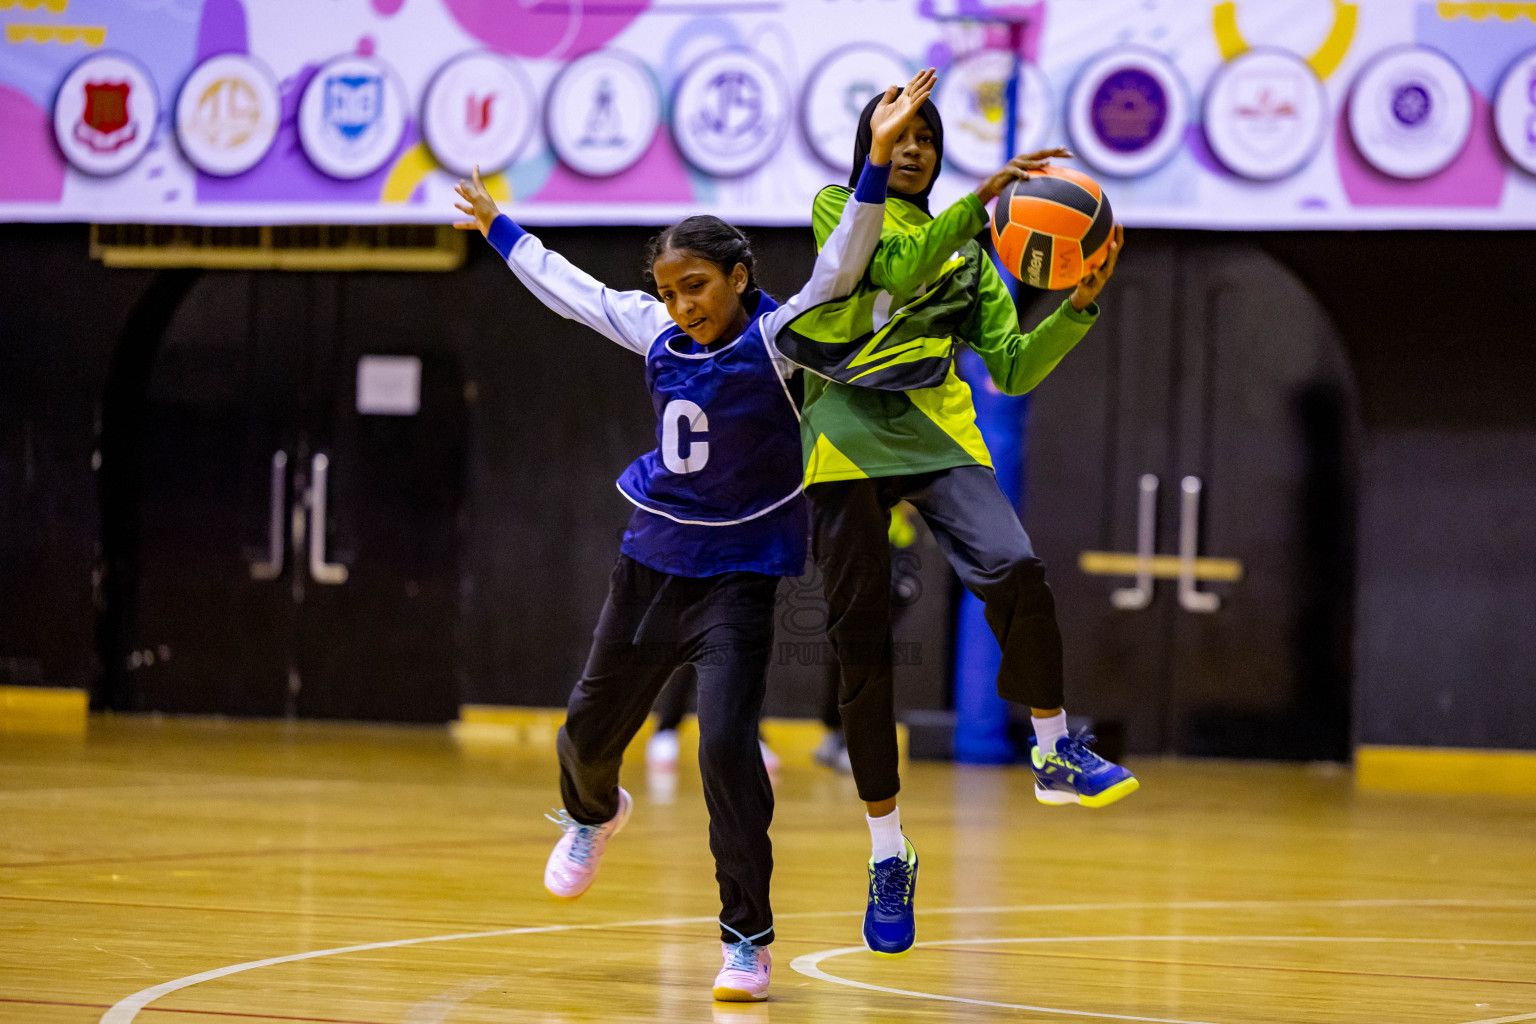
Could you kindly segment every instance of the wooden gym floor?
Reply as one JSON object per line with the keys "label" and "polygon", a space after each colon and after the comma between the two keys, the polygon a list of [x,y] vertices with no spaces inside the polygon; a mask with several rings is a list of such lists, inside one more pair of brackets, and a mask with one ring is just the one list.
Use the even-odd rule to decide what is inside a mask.
{"label": "wooden gym floor", "polygon": [[1137,762],[1142,791],[1104,811],[1038,806],[1023,771],[916,764],[907,771],[902,817],[921,854],[918,948],[905,960],[878,960],[858,947],[868,835],[850,783],[793,757],[780,772],[775,830],[778,928],[771,1002],[749,1007],[711,1003],[709,985],[719,963],[713,918],[717,909],[697,772],[684,768],[669,802],[647,788],[642,765],[625,769],[637,813],[610,849],[595,887],[576,903],[558,903],[541,889],[542,866],[557,833],[541,816],[557,799],[551,753],[540,745],[470,753],[439,729],[102,718],[79,740],[0,736],[0,1021],[197,1024],[286,1021],[356,1024],[636,1022],[1187,1021],[1221,1024],[1455,1024],[1536,1020],[1536,800],[1359,793],[1343,767],[1153,760]]}

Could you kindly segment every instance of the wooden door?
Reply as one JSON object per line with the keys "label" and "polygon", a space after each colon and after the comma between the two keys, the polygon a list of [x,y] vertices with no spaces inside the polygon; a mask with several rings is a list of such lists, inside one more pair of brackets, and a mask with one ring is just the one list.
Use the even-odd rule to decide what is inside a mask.
{"label": "wooden door", "polygon": [[[411,301],[412,278],[344,278],[338,275],[222,274],[204,276],[170,319],[148,388],[137,494],[113,515],[133,515],[140,525],[136,609],[120,656],[130,665],[136,710],[411,721],[446,721],[459,706],[457,639],[459,517],[466,452],[463,383],[455,355],[433,342],[431,303]],[[420,361],[419,387],[410,414],[359,412],[358,361],[370,353]]]}
{"label": "wooden door", "polygon": [[[1029,528],[1057,596],[1065,643],[1069,710],[1123,724],[1131,751],[1273,757],[1346,756],[1349,610],[1352,600],[1352,475],[1358,434],[1354,390],[1338,339],[1320,305],[1290,273],[1251,244],[1194,233],[1141,232],[1106,294],[1100,322],[1035,393],[1030,430]],[[1138,580],[1140,550],[1155,554],[1156,574]],[[1181,551],[1196,555],[1192,580],[1180,580]]]}
{"label": "wooden door", "polygon": [[[1121,263],[1095,327],[1033,394],[1028,434],[1029,466],[1024,522],[1055,593],[1063,635],[1068,709],[1123,724],[1130,749],[1145,751],[1163,747],[1170,690],[1168,641],[1172,607],[1149,593],[1146,605],[1132,610],[1117,605],[1114,593],[1125,591],[1118,604],[1132,604],[1133,579],[1085,575],[1078,569],[1079,557],[1085,551],[1136,552],[1141,478],[1149,473],[1165,477],[1172,445],[1174,297],[1178,287],[1177,248],[1169,238],[1136,236],[1136,258]],[[1048,296],[1024,313],[1025,323],[1038,319],[1058,296]],[[1167,524],[1159,519],[1159,543]]]}
{"label": "wooden door", "polygon": [[[322,522],[310,500],[310,530],[325,529],[325,569],[315,567],[305,575],[297,641],[298,712],[301,716],[406,721],[445,721],[456,717],[461,698],[458,618],[460,525],[468,447],[464,379],[457,352],[440,340],[440,311],[426,295],[412,300],[413,279],[377,274],[320,277],[314,328],[333,342],[314,370],[313,400],[317,409],[306,455],[307,493],[320,494],[314,459],[324,458],[325,515]],[[384,412],[363,393],[370,387],[391,389],[399,384],[359,384],[359,365],[383,361],[417,381],[413,394],[391,391],[383,397],[404,402]]]}
{"label": "wooden door", "polygon": [[260,567],[272,557],[271,536],[275,480],[279,513],[288,500],[288,466],[273,456],[290,448],[295,425],[291,389],[292,339],[301,325],[302,310],[289,301],[290,281],[263,279],[245,273],[204,275],[181,302],[164,333],[141,409],[136,492],[120,506],[103,510],[105,518],[126,517],[137,524],[137,605],[125,648],[111,652],[127,666],[133,710],[275,716],[288,710],[288,683],[293,610],[289,592],[276,566],[265,572]]}

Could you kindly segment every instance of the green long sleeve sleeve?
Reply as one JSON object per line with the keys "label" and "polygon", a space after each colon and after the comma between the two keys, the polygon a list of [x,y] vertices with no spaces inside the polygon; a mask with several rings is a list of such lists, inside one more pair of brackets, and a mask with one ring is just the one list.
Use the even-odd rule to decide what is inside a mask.
{"label": "green long sleeve sleeve", "polygon": [[[887,199],[887,221],[896,220],[905,230],[884,232],[870,264],[870,280],[878,288],[900,299],[908,298],[932,278],[951,255],[987,225],[986,209],[974,194],[968,194],[931,220],[915,206],[898,199]],[[813,228],[818,249],[838,223],[850,193],[842,187],[827,187],[817,195],[813,208]]]}
{"label": "green long sleeve sleeve", "polygon": [[962,337],[982,359],[992,380],[1003,393],[1011,395],[1025,394],[1039,384],[1083,337],[1098,315],[1097,303],[1082,312],[1075,311],[1066,300],[1029,333],[1021,332],[1014,301],[994,266],[986,260],[979,279],[978,298],[963,327]]}

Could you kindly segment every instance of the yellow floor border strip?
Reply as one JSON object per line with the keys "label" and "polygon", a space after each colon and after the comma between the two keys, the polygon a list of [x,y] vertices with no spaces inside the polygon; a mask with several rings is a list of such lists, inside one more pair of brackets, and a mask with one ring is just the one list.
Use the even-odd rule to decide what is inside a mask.
{"label": "yellow floor border strip", "polygon": [[85,734],[88,718],[88,696],[85,690],[68,688],[21,686],[0,686],[0,733]]}
{"label": "yellow floor border strip", "polygon": [[[460,707],[460,718],[449,726],[451,734],[466,749],[485,751],[522,747],[541,747],[553,753],[557,730],[565,720],[565,708],[538,708],[491,705],[465,705]],[[762,735],[783,763],[810,764],[815,749],[825,734],[825,727],[815,719],[768,718],[762,720]],[[698,734],[696,719],[689,714],[679,728],[680,755],[691,759],[696,757]],[[654,731],[654,718],[649,718],[626,750],[625,761],[643,760],[645,743]],[[906,762],[909,738],[907,726],[897,723],[898,747],[902,763]]]}
{"label": "yellow floor border strip", "polygon": [[1355,752],[1355,779],[1358,788],[1402,792],[1479,794],[1536,797],[1536,751],[1361,745]]}

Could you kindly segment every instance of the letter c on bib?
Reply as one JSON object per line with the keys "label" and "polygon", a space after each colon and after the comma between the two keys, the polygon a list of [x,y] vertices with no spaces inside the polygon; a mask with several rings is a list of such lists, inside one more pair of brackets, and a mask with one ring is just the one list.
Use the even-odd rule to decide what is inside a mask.
{"label": "letter c on bib", "polygon": [[[708,419],[701,407],[690,401],[675,398],[667,404],[662,415],[662,436],[661,451],[666,468],[674,474],[685,475],[700,471],[707,463],[709,456],[709,443],[699,438],[708,432]],[[683,454],[681,446],[682,439],[679,427],[681,421],[686,419],[689,424],[689,445],[687,455]]]}

